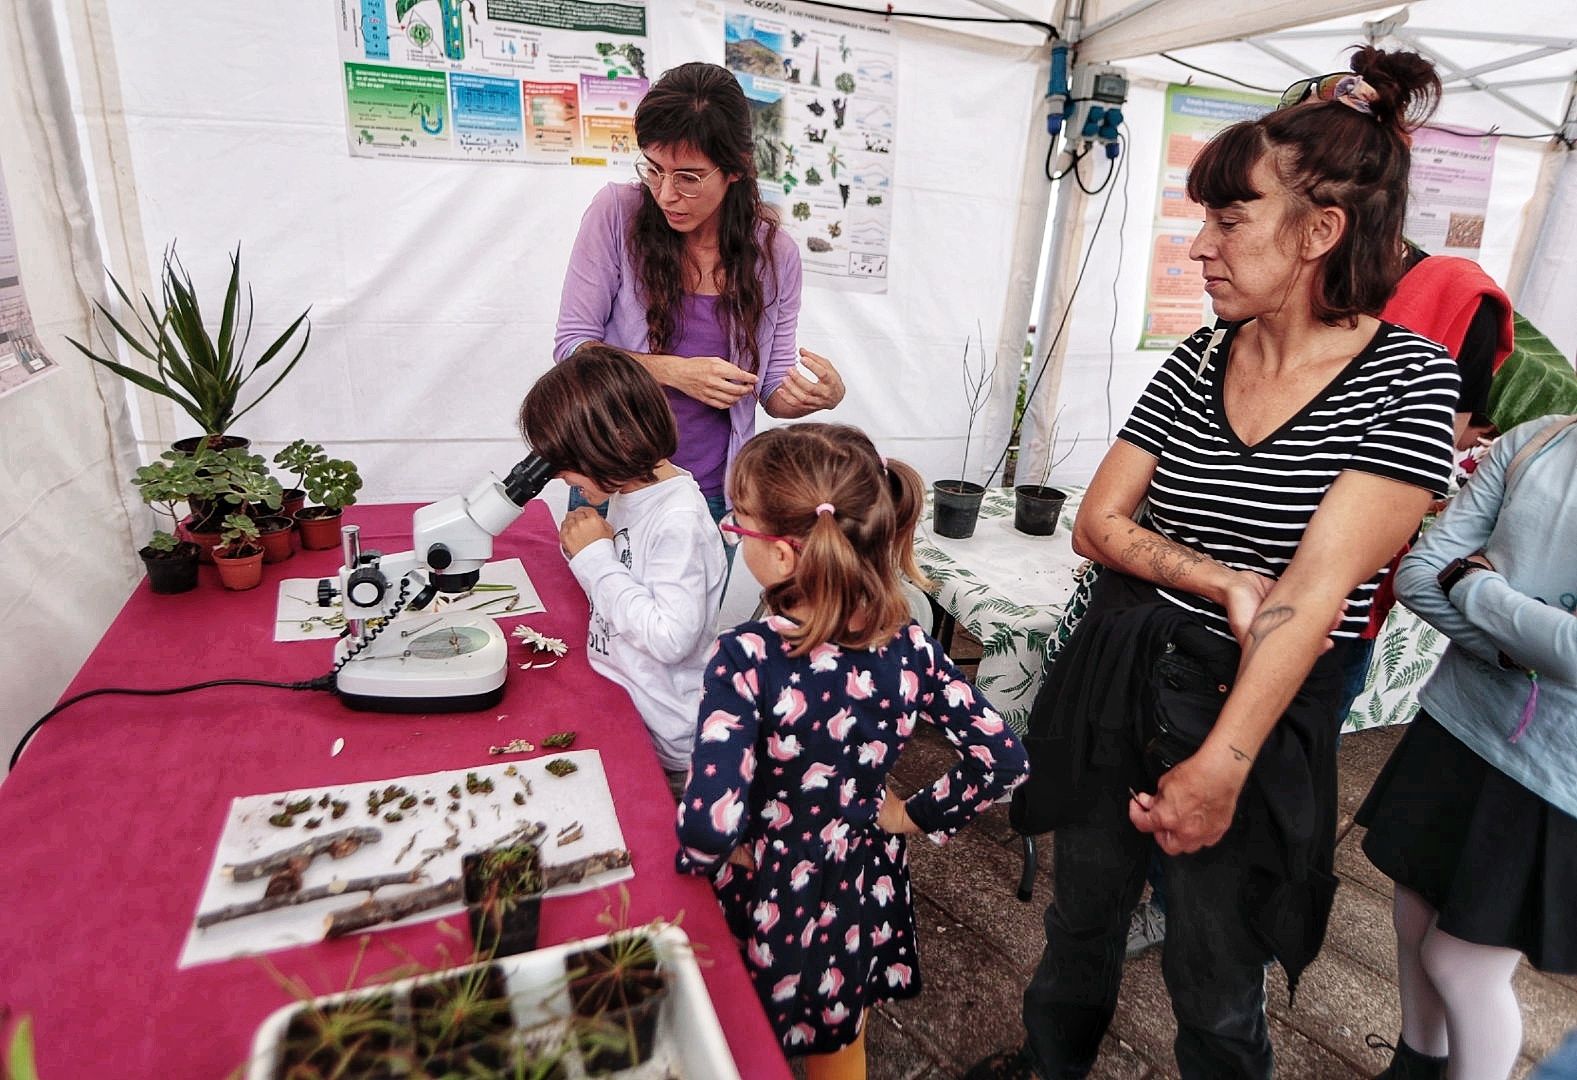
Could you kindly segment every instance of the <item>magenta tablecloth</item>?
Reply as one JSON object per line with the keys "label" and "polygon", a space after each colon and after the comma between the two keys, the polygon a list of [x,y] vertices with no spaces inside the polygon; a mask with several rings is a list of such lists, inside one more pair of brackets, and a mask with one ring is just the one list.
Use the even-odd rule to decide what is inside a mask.
{"label": "magenta tablecloth", "polygon": [[[0,1004],[34,1017],[41,1077],[222,1077],[244,1063],[256,1024],[289,998],[259,959],[243,959],[178,970],[177,963],[232,797],[486,764],[488,744],[575,728],[577,748],[600,750],[636,875],[629,885],[633,923],[684,913],[682,928],[699,943],[705,979],[743,1077],[788,1077],[789,1073],[707,883],[674,873],[674,805],[643,727],[624,691],[591,671],[583,654],[588,606],[564,562],[547,508],[535,501],[496,544],[495,558],[521,558],[549,611],[520,620],[570,643],[569,655],[551,670],[512,671],[503,702],[483,714],[400,716],[351,712],[330,694],[229,686],[169,697],[100,696],[74,705],[44,726],[0,791]],[[277,580],[331,574],[339,563],[339,551],[307,552],[266,569],[262,587],[242,594],[223,591],[209,566],[196,592],[158,597],[140,584],[68,690],[68,695],[98,687],[165,687],[229,676],[296,681],[326,672],[332,660],[327,642],[276,644],[271,638]],[[353,938],[269,954],[266,960],[322,992],[343,988],[360,946]],[[608,890],[545,902],[541,922],[542,945],[603,932],[596,918],[618,895]],[[364,973],[399,965],[387,940],[434,964],[444,938],[432,921],[377,933],[363,960]],[[362,525],[364,546],[390,552],[409,549],[410,506],[353,507],[347,519]],[[346,743],[338,758],[329,753],[340,736]]]}

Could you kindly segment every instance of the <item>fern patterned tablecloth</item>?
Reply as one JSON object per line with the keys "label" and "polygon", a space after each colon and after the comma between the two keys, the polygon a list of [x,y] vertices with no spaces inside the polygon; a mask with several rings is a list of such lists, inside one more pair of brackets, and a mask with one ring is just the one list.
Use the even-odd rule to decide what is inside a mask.
{"label": "fern patterned tablecloth", "polygon": [[[1018,532],[1013,526],[1014,500],[1011,489],[989,489],[974,536],[963,540],[944,538],[932,532],[929,509],[916,531],[916,554],[920,567],[933,582],[932,598],[983,645],[975,682],[1014,730],[1023,731],[1040,680],[1045,650],[1075,586],[1075,574],[1083,560],[1071,550],[1072,524],[1084,489],[1063,485],[1070,495],[1054,535],[1039,538]],[[1343,727],[1344,731],[1408,722],[1416,706],[1416,694],[1445,647],[1445,638],[1400,605],[1391,612],[1376,646],[1367,681]]]}

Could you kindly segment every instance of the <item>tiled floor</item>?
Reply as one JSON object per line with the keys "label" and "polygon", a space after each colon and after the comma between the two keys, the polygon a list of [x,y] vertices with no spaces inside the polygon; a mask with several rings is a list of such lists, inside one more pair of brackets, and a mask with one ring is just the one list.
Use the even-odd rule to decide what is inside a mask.
{"label": "tiled floor", "polygon": [[[956,1076],[977,1058],[1020,1039],[1020,993],[1043,943],[1041,913],[1050,896],[1049,843],[1045,844],[1032,903],[1020,903],[1014,894],[1021,864],[1019,841],[1007,825],[1005,808],[996,808],[944,849],[923,842],[911,844],[912,876],[917,898],[925,992],[916,1000],[880,1006],[869,1022],[869,1074],[872,1080],[940,1080]],[[1285,982],[1276,968],[1269,979],[1271,1022],[1279,1078],[1346,1078],[1373,1076],[1385,1065],[1387,1054],[1365,1047],[1364,1036],[1371,1031],[1391,1039],[1399,1025],[1388,880],[1372,869],[1358,847],[1362,832],[1350,818],[1401,733],[1399,728],[1348,735],[1341,744],[1341,817],[1337,865],[1342,881],[1323,954],[1306,973],[1293,1010],[1286,1007]],[[1175,1075],[1170,1047],[1175,1029],[1161,978],[1157,950],[1127,966],[1118,1012],[1094,1077],[1157,1078]],[[1521,1076],[1577,1022],[1577,979],[1545,976],[1523,965],[1516,980],[1524,1017],[1524,1056],[1515,1075]],[[947,768],[953,753],[938,736],[922,734],[906,750],[893,775],[899,790],[912,791]]]}

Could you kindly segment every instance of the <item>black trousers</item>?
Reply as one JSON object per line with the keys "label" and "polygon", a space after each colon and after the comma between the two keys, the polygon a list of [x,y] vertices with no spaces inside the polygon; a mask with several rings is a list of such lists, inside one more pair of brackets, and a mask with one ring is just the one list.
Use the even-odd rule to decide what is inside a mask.
{"label": "black trousers", "polygon": [[[1091,1070],[1116,1006],[1121,981],[1129,918],[1141,894],[1151,853],[1160,851],[1150,836],[1134,828],[1127,815],[1127,782],[1117,769],[1091,780],[1096,798],[1087,819],[1059,827],[1053,836],[1055,898],[1045,911],[1046,947],[1024,996],[1023,1014],[1028,1046],[1039,1074],[1047,1080],[1084,1077]],[[1219,844],[1192,855],[1161,856],[1167,895],[1167,932],[1163,948],[1163,972],[1179,1031],[1173,1048],[1183,1080],[1272,1077],[1272,1055],[1265,1009],[1265,967],[1271,957],[1246,926],[1241,901],[1246,861],[1241,824],[1235,824]]]}

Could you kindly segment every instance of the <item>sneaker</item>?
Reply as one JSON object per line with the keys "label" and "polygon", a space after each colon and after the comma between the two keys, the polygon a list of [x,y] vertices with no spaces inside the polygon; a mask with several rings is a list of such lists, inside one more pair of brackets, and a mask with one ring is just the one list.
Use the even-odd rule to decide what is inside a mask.
{"label": "sneaker", "polygon": [[1000,1051],[976,1062],[963,1076],[960,1080],[1040,1080],[1029,1062],[1028,1056],[1023,1046],[1010,1050]]}
{"label": "sneaker", "polygon": [[1126,958],[1131,959],[1139,956],[1153,947],[1159,945],[1164,941],[1166,929],[1166,921],[1164,913],[1151,902],[1147,900],[1139,903],[1132,914],[1128,931],[1126,947]]}

